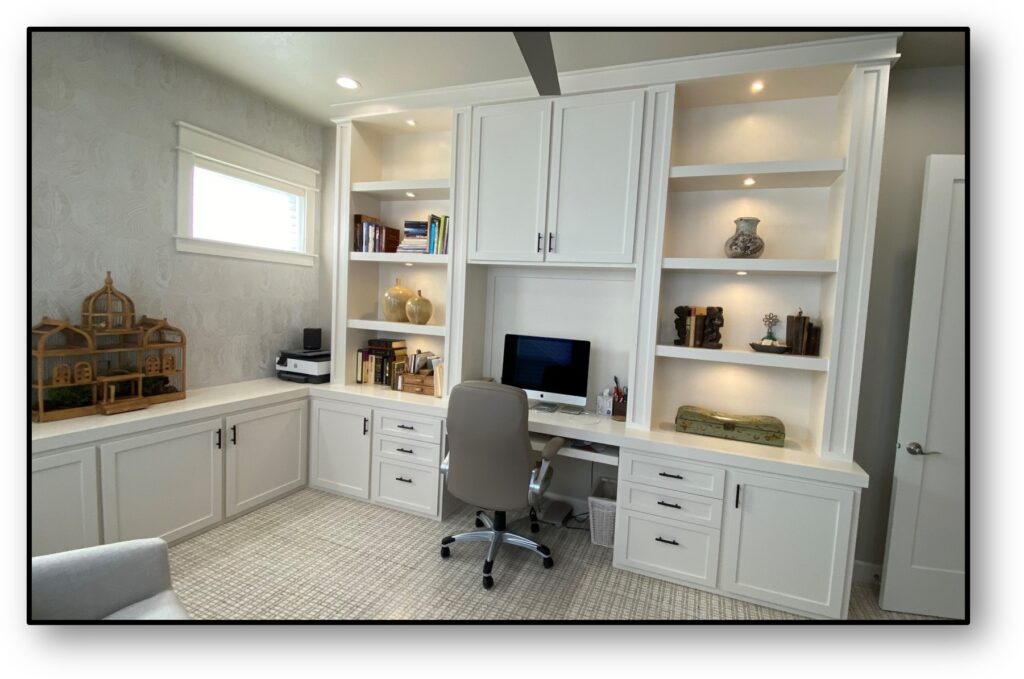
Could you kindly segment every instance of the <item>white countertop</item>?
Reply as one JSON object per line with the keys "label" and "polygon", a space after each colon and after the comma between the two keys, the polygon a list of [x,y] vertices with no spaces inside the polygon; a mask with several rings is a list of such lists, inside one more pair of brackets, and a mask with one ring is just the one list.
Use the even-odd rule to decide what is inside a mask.
{"label": "white countertop", "polygon": [[[380,385],[296,384],[273,378],[255,380],[189,391],[186,399],[153,406],[144,410],[108,416],[96,415],[48,423],[33,423],[31,431],[33,452],[38,453],[106,438],[126,435],[207,416],[215,417],[244,408],[256,407],[308,397],[362,402],[374,406],[439,417],[446,417],[448,399],[394,391]],[[589,414],[577,415],[531,411],[529,418],[531,432],[582,440],[669,456],[684,454],[688,459],[716,464],[740,466],[745,469],[798,476],[802,478],[862,487],[868,487],[868,475],[856,463],[823,458],[811,451],[801,450],[793,441],[781,448],[676,432],[670,423],[653,430],[626,427],[625,423]]]}

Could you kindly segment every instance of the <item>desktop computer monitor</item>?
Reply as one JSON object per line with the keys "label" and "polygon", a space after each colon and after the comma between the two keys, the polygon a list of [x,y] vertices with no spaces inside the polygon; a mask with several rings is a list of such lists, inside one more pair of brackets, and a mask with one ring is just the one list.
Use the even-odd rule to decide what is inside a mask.
{"label": "desktop computer monitor", "polygon": [[590,345],[589,341],[506,334],[505,339],[501,383],[522,388],[533,399],[582,407],[586,405],[589,365]]}

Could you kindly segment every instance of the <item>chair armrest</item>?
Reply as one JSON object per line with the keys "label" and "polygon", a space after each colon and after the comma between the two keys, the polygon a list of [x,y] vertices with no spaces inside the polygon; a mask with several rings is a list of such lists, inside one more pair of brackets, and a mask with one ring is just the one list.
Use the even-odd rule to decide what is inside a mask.
{"label": "chair armrest", "polygon": [[125,607],[171,588],[167,542],[158,538],[150,538],[114,543],[32,558],[31,608],[33,620],[86,620],[101,619]]}
{"label": "chair armrest", "polygon": [[541,455],[544,460],[551,460],[566,443],[565,439],[561,437],[554,437],[548,441],[541,452]]}
{"label": "chair armrest", "polygon": [[447,453],[441,463],[440,468],[440,473],[445,476],[446,476],[449,470],[449,465],[450,453]]}

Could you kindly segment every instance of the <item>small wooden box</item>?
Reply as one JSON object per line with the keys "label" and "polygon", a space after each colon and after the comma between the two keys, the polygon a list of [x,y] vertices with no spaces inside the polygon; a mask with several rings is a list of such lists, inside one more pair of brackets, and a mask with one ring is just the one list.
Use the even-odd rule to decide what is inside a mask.
{"label": "small wooden box", "polygon": [[405,373],[402,377],[403,381],[402,391],[433,396],[434,394],[434,375],[426,375],[409,373]]}
{"label": "small wooden box", "polygon": [[770,416],[740,416],[717,412],[695,406],[680,406],[677,411],[675,426],[676,431],[694,434],[767,445],[782,447],[785,441],[785,427],[780,419]]}

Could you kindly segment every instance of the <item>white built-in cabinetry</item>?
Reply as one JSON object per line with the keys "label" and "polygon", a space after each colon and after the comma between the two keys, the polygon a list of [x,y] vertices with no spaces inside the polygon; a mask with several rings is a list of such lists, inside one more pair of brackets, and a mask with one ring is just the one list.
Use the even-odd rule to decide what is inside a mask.
{"label": "white built-in cabinetry", "polygon": [[310,459],[310,486],[365,499],[369,498],[371,448],[370,427],[372,419],[372,410],[364,406],[341,402],[314,400],[312,404]]}
{"label": "white built-in cabinetry", "polygon": [[[46,437],[33,445],[32,470],[32,555],[38,555],[137,538],[160,537],[174,542],[306,485],[307,481],[308,400],[303,393],[260,407],[246,406],[246,392],[228,387],[218,389],[236,394],[237,406],[230,401],[215,414],[198,407],[194,415],[175,416],[173,410],[162,417],[159,408],[129,419],[83,418],[80,430],[73,421],[60,426],[67,431],[52,438],[69,442],[54,446]],[[260,389],[273,394],[281,388],[261,385]],[[55,428],[37,424],[33,434]]]}
{"label": "white built-in cabinetry", "polygon": [[644,93],[641,89],[474,107],[469,188],[468,262],[538,262],[583,264],[630,264],[633,260],[643,120]]}
{"label": "white built-in cabinetry", "polygon": [[307,478],[306,439],[308,434],[307,403],[300,401],[246,412],[225,417],[226,434],[225,515],[231,516],[259,505],[273,498],[306,485]]}
{"label": "white built-in cabinetry", "polygon": [[104,539],[106,543],[148,537],[160,537],[171,542],[223,519],[223,421],[218,418],[168,428],[154,433],[111,441],[100,445]]}
{"label": "white built-in cabinetry", "polygon": [[33,457],[31,464],[31,555],[35,556],[100,544],[100,523],[96,447],[91,445]]}

